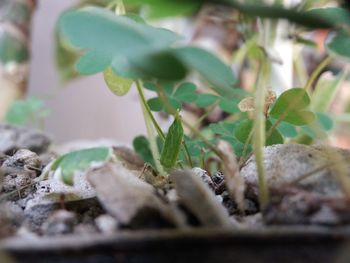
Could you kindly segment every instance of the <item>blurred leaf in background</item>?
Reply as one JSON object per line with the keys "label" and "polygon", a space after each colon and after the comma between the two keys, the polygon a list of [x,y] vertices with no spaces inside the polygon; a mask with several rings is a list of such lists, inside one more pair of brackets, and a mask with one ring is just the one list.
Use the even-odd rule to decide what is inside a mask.
{"label": "blurred leaf in background", "polygon": [[45,107],[44,101],[36,97],[30,97],[24,100],[18,100],[13,102],[5,116],[5,121],[6,123],[18,126],[30,125],[31,126],[37,126],[41,127],[44,120],[49,114],[50,111],[47,109]]}

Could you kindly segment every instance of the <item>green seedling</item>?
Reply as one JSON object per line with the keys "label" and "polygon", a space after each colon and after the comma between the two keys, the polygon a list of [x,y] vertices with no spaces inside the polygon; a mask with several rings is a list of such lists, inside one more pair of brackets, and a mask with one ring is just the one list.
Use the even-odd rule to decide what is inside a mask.
{"label": "green seedling", "polygon": [[[229,0],[217,1],[232,8],[240,14],[238,23],[248,47],[242,46],[237,52],[242,69],[247,65],[257,71],[257,81],[254,85],[252,97],[247,100],[248,93],[239,87],[239,77],[235,76],[231,68],[210,52],[202,48],[186,44],[183,37],[171,31],[149,25],[147,20],[183,15],[192,15],[202,7],[204,1],[123,0],[119,0],[72,10],[66,11],[59,20],[57,33],[66,50],[74,51],[73,59],[67,61],[74,62],[74,71],[81,75],[103,73],[106,84],[114,95],[123,96],[136,87],[139,96],[147,130],[147,137],[141,136],[135,138],[133,144],[135,151],[162,176],[166,176],[169,170],[181,167],[204,166],[205,162],[214,156],[221,158],[222,156],[216,145],[220,139],[230,143],[236,155],[243,159],[253,152],[257,159],[262,206],[268,202],[267,184],[265,183],[262,150],[265,145],[277,144],[292,140],[298,141],[302,135],[312,139],[321,138],[319,131],[324,135],[333,125],[327,113],[331,100],[325,100],[316,93],[325,94],[325,90],[318,91],[318,83],[317,78],[330,62],[332,57],[327,57],[312,73],[302,88],[292,88],[285,91],[276,98],[267,91],[271,72],[271,65],[275,60],[270,56],[269,47],[276,35],[276,27],[272,20],[287,19],[298,29],[296,43],[315,47],[300,36],[302,32],[317,28],[326,28],[331,31],[326,46],[330,55],[349,57],[347,44],[350,40],[348,12],[341,8],[332,8],[304,10],[302,6],[296,9],[288,9],[280,6]],[[190,123],[180,116],[186,105],[199,108],[202,112],[196,124]],[[154,112],[161,112],[173,118],[173,122],[167,131],[163,131],[154,116]],[[204,123],[210,113],[218,109],[222,111],[222,117],[218,123]],[[58,160],[55,169],[67,167],[66,182],[71,183],[71,172],[75,167]],[[201,85],[188,82],[188,74],[198,75],[202,81]],[[96,157],[81,155],[83,166]],[[343,77],[331,84],[333,92]],[[152,98],[147,98],[144,89],[153,92]],[[262,25],[261,30],[255,30],[257,24]],[[185,135],[184,128],[190,130],[189,134]],[[62,75],[74,76],[66,72]]]}

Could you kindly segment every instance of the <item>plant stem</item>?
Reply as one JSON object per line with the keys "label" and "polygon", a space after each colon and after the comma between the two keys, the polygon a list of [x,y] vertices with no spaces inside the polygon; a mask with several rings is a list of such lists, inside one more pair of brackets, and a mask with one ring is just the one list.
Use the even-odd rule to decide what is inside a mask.
{"label": "plant stem", "polygon": [[254,134],[252,139],[253,149],[256,161],[258,175],[259,193],[259,201],[261,208],[265,207],[269,200],[269,193],[265,173],[263,157],[263,148],[265,144],[265,118],[264,113],[265,98],[266,82],[269,69],[269,66],[265,60],[260,67],[259,77],[257,81],[255,99],[254,124],[253,128]]}
{"label": "plant stem", "polygon": [[147,113],[147,114],[151,120],[159,136],[163,141],[165,140],[165,136],[163,132],[159,126],[153,115],[144,95],[141,83],[141,81],[137,80],[136,83],[137,89],[140,97],[141,103],[145,109],[145,110]]}
{"label": "plant stem", "polygon": [[325,67],[332,61],[332,56],[331,58],[328,54],[318,65],[312,73],[309,78],[305,86],[304,87],[305,90],[309,92],[311,91],[312,84],[314,83],[316,79]]}
{"label": "plant stem", "polygon": [[152,120],[153,115],[149,113],[151,112],[147,109],[147,104],[143,93],[140,81],[136,81],[137,89],[138,89],[141,102],[142,111],[144,116],[145,123],[147,131],[148,138],[150,143],[150,150],[151,150],[155,165],[158,172],[161,176],[166,177],[167,175],[163,167],[160,162],[160,156],[156,140],[156,136],[154,128],[157,127],[153,124],[155,120]]}

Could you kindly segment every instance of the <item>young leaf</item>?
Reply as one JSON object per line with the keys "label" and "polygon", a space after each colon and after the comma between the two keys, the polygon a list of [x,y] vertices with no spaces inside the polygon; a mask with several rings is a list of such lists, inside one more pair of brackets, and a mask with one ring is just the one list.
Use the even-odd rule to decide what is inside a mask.
{"label": "young leaf", "polygon": [[195,47],[185,47],[181,48],[178,48],[174,50],[175,55],[189,68],[196,71],[213,86],[211,88],[219,94],[226,97],[231,98],[235,96],[234,91],[234,87],[236,80],[231,69],[215,56],[211,53],[203,49]]}
{"label": "young leaf", "polygon": [[329,108],[332,103],[337,92],[342,85],[340,85],[346,76],[347,74],[344,70],[335,76],[330,72],[326,72],[321,75],[318,81],[314,91],[312,95],[311,104],[310,108],[316,112],[328,112]]}
{"label": "young leaf", "polygon": [[316,114],[317,120],[323,130],[328,131],[332,130],[333,126],[334,126],[333,121],[330,116],[324,113],[319,112],[317,113]]}
{"label": "young leaf", "polygon": [[140,156],[145,162],[149,164],[153,167],[155,167],[153,156],[151,151],[148,139],[144,136],[138,136],[134,138],[133,143],[133,147],[136,153],[140,155]]}
{"label": "young leaf", "polygon": [[190,15],[198,9],[200,5],[203,0],[194,0],[190,1],[186,0],[175,0],[177,1],[169,0],[124,0],[125,4],[132,7],[146,6],[145,13],[146,17],[150,19],[157,19],[175,16],[182,15]]}
{"label": "young leaf", "polygon": [[208,94],[202,93],[204,94],[198,94],[197,98],[196,103],[198,107],[203,108],[207,107],[213,104],[218,100],[218,96],[212,95],[213,94]]}
{"label": "young leaf", "polygon": [[304,89],[300,88],[293,88],[284,92],[280,95],[269,113],[269,115],[276,119],[282,118],[283,121],[296,125],[304,125],[312,122],[315,118],[314,114],[307,109],[310,103],[310,99],[307,93]]}
{"label": "young leaf", "polygon": [[147,103],[152,111],[158,112],[164,110],[163,104],[161,100],[157,97],[153,97],[155,98],[152,98],[148,100],[147,99]]}
{"label": "young leaf", "polygon": [[[83,50],[87,53],[79,61],[77,67],[81,73],[92,74],[104,70],[107,66],[111,65],[114,71],[120,76],[138,78],[146,76],[162,78],[176,79],[181,78],[186,74],[184,67],[171,51],[167,49],[169,45],[180,39],[178,35],[170,31],[153,27],[145,24],[136,22],[132,19],[125,16],[117,16],[112,12],[105,9],[94,7],[88,7],[75,11],[71,11],[64,13],[60,19],[59,24],[60,33],[75,47]],[[171,63],[175,64],[175,70],[171,70]]]}
{"label": "young leaf", "polygon": [[49,112],[44,108],[44,102],[38,98],[34,97],[30,97],[25,100],[18,100],[12,103],[10,107],[5,116],[5,122],[14,125],[18,126],[22,126],[34,121],[35,120],[42,119],[47,116]]}
{"label": "young leaf", "polygon": [[196,90],[196,86],[192,83],[181,83],[177,88],[173,96],[178,100],[182,102],[192,102],[196,100],[197,98]]}
{"label": "young leaf", "polygon": [[317,8],[306,11],[304,14],[307,14],[319,17],[323,17],[322,18],[332,22],[335,25],[349,25],[350,27],[350,17],[349,13],[346,9],[338,7],[332,7],[328,8]]}
{"label": "young leaf", "polygon": [[89,168],[94,163],[107,161],[108,158],[112,156],[112,152],[110,148],[104,147],[99,147],[95,148],[91,148],[76,151],[63,155],[54,161],[51,167],[51,170],[58,172],[61,178],[64,183],[69,185],[73,185],[73,177],[75,172],[85,170]]}
{"label": "young leaf", "polygon": [[160,161],[163,166],[167,168],[171,168],[175,166],[181,147],[184,134],[184,132],[181,121],[179,118],[175,118],[174,122],[173,122],[168,131],[162,151]]}
{"label": "young leaf", "polygon": [[[240,122],[238,126],[235,129],[234,134],[237,139],[241,142],[245,144],[246,143],[251,144],[251,137],[255,135],[250,135],[252,132],[254,122],[253,121],[248,119],[249,120],[244,120]],[[265,145],[282,144],[283,142],[283,138],[282,136],[276,128],[266,140]],[[268,120],[266,120],[266,134],[268,134],[271,127],[272,127],[272,123]]]}
{"label": "young leaf", "polygon": [[219,106],[224,112],[231,113],[235,113],[240,112],[239,108],[238,107],[239,100],[235,99],[228,99],[222,98],[220,101]]}
{"label": "young leaf", "polygon": [[122,96],[128,93],[132,85],[133,81],[133,80],[128,79],[121,77],[117,75],[113,72],[112,68],[108,67],[103,73],[104,79],[107,85],[111,92],[118,96]]}
{"label": "young leaf", "polygon": [[295,138],[298,134],[297,130],[295,126],[290,124],[286,122],[281,122],[278,126],[277,128],[280,133],[285,137],[291,138]]}
{"label": "young leaf", "polygon": [[350,48],[349,50],[350,42],[350,37],[348,33],[340,30],[337,31],[333,31],[328,34],[327,39],[325,44],[327,49],[330,54],[344,58],[348,60],[350,59]]}

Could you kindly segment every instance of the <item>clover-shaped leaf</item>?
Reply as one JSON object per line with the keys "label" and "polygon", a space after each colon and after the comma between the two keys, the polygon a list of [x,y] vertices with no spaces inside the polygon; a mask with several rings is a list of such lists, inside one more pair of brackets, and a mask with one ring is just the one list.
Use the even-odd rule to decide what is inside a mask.
{"label": "clover-shaped leaf", "polygon": [[113,93],[118,96],[122,96],[128,93],[132,85],[133,81],[133,80],[121,77],[117,75],[113,72],[112,68],[107,68],[103,73],[104,79],[108,87],[111,91]]}
{"label": "clover-shaped leaf", "polygon": [[[173,109],[181,109],[181,105],[184,103],[192,102],[197,99],[196,86],[192,83],[185,82],[180,84],[177,87],[170,83],[165,84],[161,86],[170,104]],[[167,108],[159,97],[153,97],[147,101],[148,104],[151,110],[156,112],[161,111],[167,111]],[[152,91],[156,91],[156,85],[152,83],[145,83],[144,85],[146,89],[148,89]]]}
{"label": "clover-shaped leaf", "polygon": [[350,42],[350,37],[348,33],[344,31],[339,30],[337,31],[333,31],[328,34],[325,45],[329,53],[336,56],[339,56],[348,60],[350,59],[350,52],[349,48]]}
{"label": "clover-shaped leaf", "polygon": [[92,148],[80,150],[68,153],[62,156],[55,160],[51,166],[51,170],[56,171],[59,175],[63,182],[69,185],[73,185],[73,177],[75,172],[88,169],[93,163],[98,163],[106,161],[112,156],[112,152],[111,148],[103,147],[98,147],[96,148]]}
{"label": "clover-shaped leaf", "polygon": [[[235,129],[234,134],[237,139],[241,142],[245,144],[251,144],[252,135],[253,129],[254,121],[248,119],[246,120],[241,121]],[[270,120],[266,120],[265,128],[266,130],[266,135],[269,137],[266,140],[265,145],[282,144],[283,142],[283,138],[279,131],[276,129],[273,130],[270,135],[269,135],[271,127],[273,126]]]}
{"label": "clover-shaped leaf", "polygon": [[211,94],[203,93],[197,95],[196,105],[201,108],[204,108],[209,106],[212,105],[218,101],[219,97],[215,95]]}
{"label": "clover-shaped leaf", "polygon": [[269,114],[271,116],[276,119],[280,119],[286,122],[299,126],[305,125],[312,122],[315,118],[315,114],[307,109],[310,104],[310,100],[309,96],[305,90],[301,88],[293,88],[284,92],[278,97]]}

